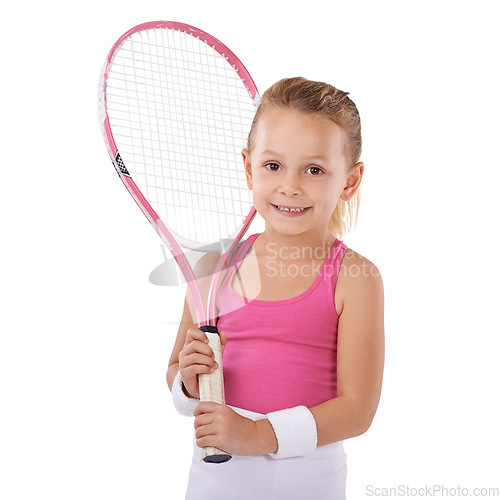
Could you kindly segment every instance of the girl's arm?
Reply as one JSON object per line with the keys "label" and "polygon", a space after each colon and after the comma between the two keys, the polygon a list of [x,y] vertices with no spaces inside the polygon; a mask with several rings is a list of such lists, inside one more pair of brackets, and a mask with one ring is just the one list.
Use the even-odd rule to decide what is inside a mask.
{"label": "girl's arm", "polygon": [[[309,408],[316,421],[318,440],[317,445],[320,446],[363,434],[370,426],[377,408],[381,392],[384,358],[384,298],[382,278],[376,266],[358,254],[354,254],[343,278],[344,295],[343,308],[339,318],[337,364],[337,391],[338,397],[313,407]],[[258,437],[261,444],[261,453],[276,452],[276,439],[269,420],[257,421]]]}
{"label": "girl's arm", "polygon": [[360,435],[367,431],[374,417],[380,398],[384,361],[384,295],[382,279],[378,268],[360,255],[353,252],[354,256],[350,261],[345,279],[343,308],[339,318],[338,333],[337,368],[337,393],[338,397],[310,409],[315,418],[318,432],[318,446]]}

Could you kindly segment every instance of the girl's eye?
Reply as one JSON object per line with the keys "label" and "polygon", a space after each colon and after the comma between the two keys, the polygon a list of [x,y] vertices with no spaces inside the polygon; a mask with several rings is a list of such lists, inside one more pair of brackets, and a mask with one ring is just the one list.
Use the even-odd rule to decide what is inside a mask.
{"label": "girl's eye", "polygon": [[281,168],[280,165],[279,165],[275,163],[269,163],[264,166],[269,170],[274,172],[279,170]]}
{"label": "girl's eye", "polygon": [[318,167],[311,167],[307,169],[307,172],[311,173],[313,176],[317,176],[323,173],[323,170]]}

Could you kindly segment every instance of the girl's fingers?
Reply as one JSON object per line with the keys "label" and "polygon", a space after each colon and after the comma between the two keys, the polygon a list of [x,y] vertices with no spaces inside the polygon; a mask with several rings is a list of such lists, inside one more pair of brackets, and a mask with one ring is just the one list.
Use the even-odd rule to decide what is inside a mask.
{"label": "girl's fingers", "polygon": [[188,361],[179,366],[179,369],[182,370],[182,373],[185,373],[192,377],[201,373],[213,373],[216,369],[216,363],[211,364],[207,365],[203,363],[192,363]]}
{"label": "girl's fingers", "polygon": [[[208,339],[205,332],[195,328],[191,328],[187,330],[186,340],[186,344],[193,341],[199,341],[203,343],[208,344]],[[227,342],[227,334],[223,331],[219,331],[219,335],[221,346],[225,346]]]}
{"label": "girl's fingers", "polygon": [[198,353],[194,353],[186,356],[179,360],[180,368],[197,367],[197,370],[203,369],[202,373],[209,373],[209,369],[213,369],[215,370],[218,365],[213,358]]}
{"label": "girl's fingers", "polygon": [[198,340],[199,340],[203,341],[207,339],[205,332],[204,332],[197,328],[189,328],[186,335],[187,339]]}
{"label": "girl's fingers", "polygon": [[195,428],[195,435],[196,439],[199,439],[206,436],[215,434],[214,429],[212,429],[210,424],[203,424],[200,426]]}
{"label": "girl's fingers", "polygon": [[203,426],[206,426],[214,422],[213,415],[210,413],[204,413],[206,414],[202,414],[195,417],[194,426],[196,430],[197,428],[197,437],[201,437],[198,434],[199,428]]}
{"label": "girl's fingers", "polygon": [[203,353],[207,355],[212,356],[213,352],[211,348],[208,344],[208,339],[205,333],[198,329],[194,328],[190,328],[187,332],[184,348],[189,348],[191,352],[197,351]]}
{"label": "girl's fingers", "polygon": [[199,341],[192,341],[183,347],[182,351],[184,355],[190,355],[196,353],[203,355],[209,358],[214,358],[214,353],[211,347],[208,345]]}

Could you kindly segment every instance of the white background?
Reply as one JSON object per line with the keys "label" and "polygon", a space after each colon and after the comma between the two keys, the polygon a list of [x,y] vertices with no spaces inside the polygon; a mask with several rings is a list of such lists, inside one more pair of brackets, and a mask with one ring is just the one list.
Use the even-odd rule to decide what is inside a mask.
{"label": "white background", "polygon": [[1,275],[2,299],[0,359],[0,498],[5,499],[183,499],[191,455],[192,421],[175,413],[164,377],[180,314],[183,290],[151,285],[147,276],[163,259],[158,238],[117,179],[101,138],[97,118],[97,79],[108,50],[123,32],[141,22],[161,19],[182,21],[206,30],[227,44],[246,65],[261,91],[282,77],[299,75],[328,81],[349,92],[362,113],[365,172],[358,228],[344,242],[380,267],[385,285],[387,357],[383,394],[373,426],[365,435],[345,442],[349,462],[348,499],[367,498],[368,489],[399,486],[499,487],[498,383],[499,379],[498,272],[499,90],[497,1],[259,1],[255,2],[203,1],[109,0],[84,4],[50,0],[21,2],[3,8],[1,92]]}

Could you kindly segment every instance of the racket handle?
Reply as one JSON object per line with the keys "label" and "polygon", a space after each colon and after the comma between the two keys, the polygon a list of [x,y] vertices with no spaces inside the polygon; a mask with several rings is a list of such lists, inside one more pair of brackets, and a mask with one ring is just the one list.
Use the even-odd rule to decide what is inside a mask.
{"label": "racket handle", "polygon": [[[225,404],[224,393],[224,385],[222,367],[222,358],[220,338],[216,326],[203,326],[199,329],[204,331],[209,341],[208,345],[211,347],[215,355],[215,360],[219,366],[212,374],[202,374],[198,375],[200,399],[202,401],[209,401],[221,404]],[[202,451],[202,458],[204,462],[211,463],[222,463],[231,460],[231,455],[215,447],[205,447]]]}

